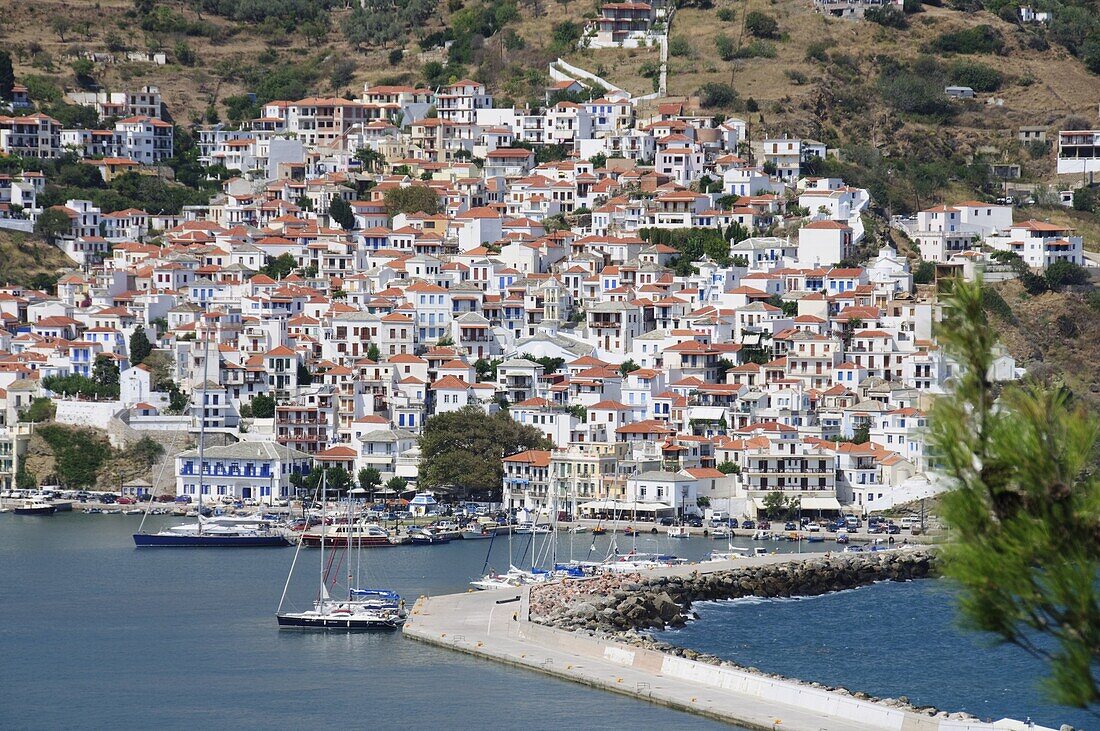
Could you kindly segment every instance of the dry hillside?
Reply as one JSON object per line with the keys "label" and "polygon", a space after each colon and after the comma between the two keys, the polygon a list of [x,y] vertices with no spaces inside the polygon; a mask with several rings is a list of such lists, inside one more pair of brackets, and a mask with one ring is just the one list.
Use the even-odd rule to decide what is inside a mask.
{"label": "dry hillside", "polygon": [[45,242],[42,238],[32,234],[26,234],[0,229],[0,284],[16,284],[22,286],[40,286],[44,281],[43,277],[55,278],[60,272],[76,267],[76,263],[57,248]]}
{"label": "dry hillside", "polygon": [[1002,341],[1020,365],[1037,377],[1061,381],[1076,394],[1086,397],[1095,404],[1100,404],[1100,314],[1090,301],[1096,303],[1095,292],[1090,297],[1074,293],[1047,293],[1037,296],[1028,296],[1017,281],[994,285],[1013,312],[1011,320],[995,313],[991,317]]}

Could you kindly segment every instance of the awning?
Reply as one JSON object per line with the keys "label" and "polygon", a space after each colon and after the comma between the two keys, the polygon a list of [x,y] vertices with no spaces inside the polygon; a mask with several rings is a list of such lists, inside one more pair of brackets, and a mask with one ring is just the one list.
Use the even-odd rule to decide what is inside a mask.
{"label": "awning", "polygon": [[581,510],[594,511],[605,511],[622,513],[643,512],[656,512],[676,509],[664,503],[650,502],[634,502],[605,499],[583,503],[579,506]]}
{"label": "awning", "polygon": [[[841,511],[841,506],[835,496],[811,496],[801,495],[800,505],[802,510],[822,510]],[[752,501],[756,510],[763,511],[765,510],[764,498],[760,497],[753,497]]]}
{"label": "awning", "polygon": [[805,510],[826,510],[841,511],[841,506],[835,497],[803,497],[801,500],[801,507]]}

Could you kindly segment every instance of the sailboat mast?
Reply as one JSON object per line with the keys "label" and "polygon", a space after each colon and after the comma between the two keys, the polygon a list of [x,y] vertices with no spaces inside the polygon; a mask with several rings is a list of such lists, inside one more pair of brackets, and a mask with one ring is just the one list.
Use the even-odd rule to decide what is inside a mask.
{"label": "sailboat mast", "polygon": [[324,559],[325,551],[324,552],[327,535],[327,472],[322,470],[321,487],[322,515],[320,549],[320,576],[319,601],[323,602],[326,594],[325,581],[325,563]]}
{"label": "sailboat mast", "polygon": [[205,414],[206,410],[210,339],[208,330],[204,333],[203,366],[203,374],[200,392],[201,396],[199,413],[200,417],[198,455],[199,470],[198,487],[198,508],[196,517],[197,523],[197,532],[200,536],[202,532],[202,520],[204,473],[205,464],[204,459],[206,421]]}

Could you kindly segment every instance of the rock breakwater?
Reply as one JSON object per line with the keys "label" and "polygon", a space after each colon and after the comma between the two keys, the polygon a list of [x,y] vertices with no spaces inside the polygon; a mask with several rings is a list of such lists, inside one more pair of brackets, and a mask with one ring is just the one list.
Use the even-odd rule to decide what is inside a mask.
{"label": "rock breakwater", "polygon": [[530,618],[534,621],[563,629],[615,634],[681,626],[690,618],[692,602],[753,597],[768,598],[810,596],[859,587],[880,581],[902,581],[935,575],[935,559],[930,551],[911,549],[860,554],[841,554],[781,563],[739,567],[722,571],[667,577],[644,577],[640,575],[609,575],[582,581],[569,581],[536,587],[531,591]]}

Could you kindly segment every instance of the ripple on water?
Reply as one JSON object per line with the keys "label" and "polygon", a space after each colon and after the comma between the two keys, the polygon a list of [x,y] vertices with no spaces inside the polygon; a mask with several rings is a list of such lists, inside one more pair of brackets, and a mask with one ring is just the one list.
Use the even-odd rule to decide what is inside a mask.
{"label": "ripple on water", "polygon": [[1016,647],[991,644],[987,636],[961,629],[957,624],[954,590],[947,581],[888,582],[812,597],[768,599],[753,597],[724,601],[697,602],[693,607],[701,619],[679,629],[655,634],[657,639],[785,676],[863,691],[879,697],[907,696],[915,706],[930,705],[950,711],[967,711],[982,718],[1028,718],[1054,728],[1065,722],[1079,728],[1094,727],[1095,718],[1084,711],[1050,704],[1037,688],[1045,666]]}

